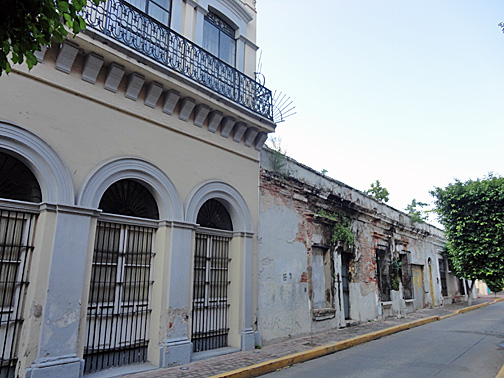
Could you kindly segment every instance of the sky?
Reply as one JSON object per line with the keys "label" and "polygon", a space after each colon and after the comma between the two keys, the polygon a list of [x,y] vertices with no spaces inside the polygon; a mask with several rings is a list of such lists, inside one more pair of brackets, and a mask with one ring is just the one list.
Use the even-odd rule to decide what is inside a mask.
{"label": "sky", "polygon": [[360,190],[366,190],[378,179],[390,193],[390,205],[401,211],[414,199],[431,204],[433,199],[428,192],[435,187],[445,187],[456,179],[463,180],[482,178],[490,172],[504,175],[504,35],[498,25],[504,18],[504,0],[321,0],[314,2],[303,0],[258,0],[257,42],[259,47],[261,73],[265,76],[266,88],[286,93],[294,102],[296,114],[278,124],[275,134],[290,157],[317,170],[327,169],[327,175]]}

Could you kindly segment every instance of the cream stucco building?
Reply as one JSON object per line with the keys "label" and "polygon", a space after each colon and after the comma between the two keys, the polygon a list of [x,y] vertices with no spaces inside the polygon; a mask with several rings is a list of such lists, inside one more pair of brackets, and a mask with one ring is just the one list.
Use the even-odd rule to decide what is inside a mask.
{"label": "cream stucco building", "polygon": [[0,337],[3,346],[0,371],[1,377],[78,377],[111,367],[142,362],[164,367],[187,362],[212,350],[247,350],[253,348],[257,306],[256,273],[259,167],[259,153],[268,133],[273,131],[271,92],[255,81],[256,47],[256,13],[254,0],[183,0],[161,1],[109,0],[99,6],[90,5],[85,14],[88,25],[86,32],[46,48],[38,54],[39,64],[30,71],[21,66],[0,78],[0,281],[2,295]]}

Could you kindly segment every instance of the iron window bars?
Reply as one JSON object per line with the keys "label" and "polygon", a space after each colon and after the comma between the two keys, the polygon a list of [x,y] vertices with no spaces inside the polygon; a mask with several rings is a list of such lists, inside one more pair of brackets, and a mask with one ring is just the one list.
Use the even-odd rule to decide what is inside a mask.
{"label": "iron window bars", "polygon": [[23,320],[24,297],[28,283],[28,275],[33,247],[32,242],[33,232],[36,215],[23,212],[4,210],[0,210],[0,378],[11,378],[15,377],[15,371],[18,358],[17,352],[19,340],[19,333]]}
{"label": "iron window bars", "polygon": [[98,225],[92,267],[91,282],[87,314],[87,337],[85,351],[85,365],[84,372],[88,373],[114,366],[118,366],[146,361],[148,340],[150,311],[151,265],[154,228],[100,221]]}
{"label": "iron window bars", "polygon": [[229,258],[229,244],[232,237],[204,233],[200,230],[196,235],[196,242],[194,264],[193,302],[192,319],[192,334],[193,352],[197,352],[220,348],[227,346],[229,329],[228,322],[228,313],[229,309],[228,294],[229,278],[228,274]]}
{"label": "iron window bars", "polygon": [[213,55],[125,1],[121,0],[108,0],[97,5],[89,1],[83,15],[84,19],[89,27],[129,47],[163,65],[197,82],[242,106],[272,121],[273,120],[272,97],[271,91]]}

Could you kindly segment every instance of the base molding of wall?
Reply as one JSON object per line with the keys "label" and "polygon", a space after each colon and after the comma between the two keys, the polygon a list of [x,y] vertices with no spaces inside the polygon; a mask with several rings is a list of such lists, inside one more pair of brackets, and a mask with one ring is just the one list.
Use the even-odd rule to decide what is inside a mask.
{"label": "base molding of wall", "polygon": [[251,328],[246,328],[241,330],[241,350],[243,351],[254,350],[255,348],[255,333],[253,329]]}
{"label": "base molding of wall", "polygon": [[83,377],[84,360],[79,358],[75,355],[71,356],[63,356],[44,358],[36,359],[29,369],[27,367],[26,374],[26,378],[52,378],[56,377],[79,378]]}
{"label": "base molding of wall", "polygon": [[160,367],[164,368],[186,364],[191,361],[192,349],[192,342],[187,338],[178,338],[176,339],[169,339],[165,340],[160,348]]}

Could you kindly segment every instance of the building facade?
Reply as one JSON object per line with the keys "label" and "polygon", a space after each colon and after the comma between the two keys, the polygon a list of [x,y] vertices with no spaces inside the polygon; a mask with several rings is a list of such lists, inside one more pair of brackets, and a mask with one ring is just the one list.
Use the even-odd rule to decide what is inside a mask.
{"label": "building facade", "polygon": [[260,151],[268,133],[273,131],[271,92],[254,79],[256,14],[254,0],[200,0],[144,1],[108,0],[98,6],[90,4],[83,15],[89,25],[85,32],[45,48],[38,54],[39,64],[30,71],[21,66],[0,78],[0,280],[2,299],[0,338],[2,344],[0,377],[78,377],[112,367],[144,362],[164,367],[183,363],[214,350],[246,350],[254,348],[257,311],[256,273],[253,258],[257,252],[258,192]]}
{"label": "building facade", "polygon": [[259,277],[259,321],[260,345],[276,341],[346,326],[356,322],[363,322],[393,316],[401,316],[420,308],[437,306],[461,299],[465,294],[464,284],[452,275],[443,252],[445,241],[443,232],[432,225],[413,223],[409,216],[347,185],[329,178],[289,158],[264,148],[261,159],[258,267]]}

